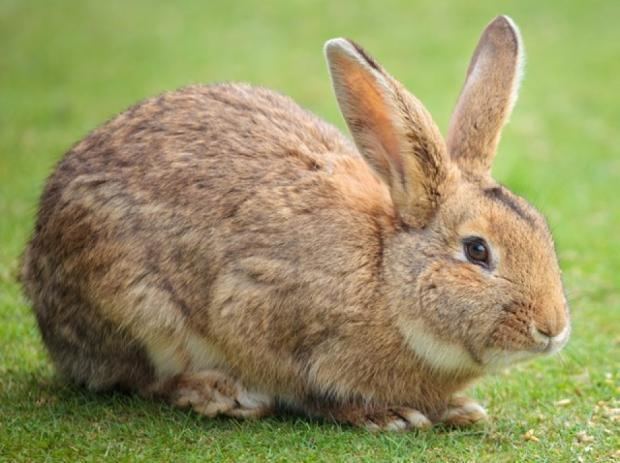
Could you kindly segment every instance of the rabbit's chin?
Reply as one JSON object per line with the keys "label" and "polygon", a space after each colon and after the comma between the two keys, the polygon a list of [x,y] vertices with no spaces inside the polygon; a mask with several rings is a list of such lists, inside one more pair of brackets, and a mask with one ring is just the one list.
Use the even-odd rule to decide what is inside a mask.
{"label": "rabbit's chin", "polygon": [[542,356],[548,356],[556,354],[565,346],[568,341],[570,334],[570,325],[567,325],[565,329],[558,335],[550,338],[541,336],[534,335],[533,338],[535,343],[532,348],[521,350],[512,350],[497,348],[491,348],[486,350],[483,354],[481,359],[485,369],[490,372],[496,372],[506,368],[514,364],[530,360]]}

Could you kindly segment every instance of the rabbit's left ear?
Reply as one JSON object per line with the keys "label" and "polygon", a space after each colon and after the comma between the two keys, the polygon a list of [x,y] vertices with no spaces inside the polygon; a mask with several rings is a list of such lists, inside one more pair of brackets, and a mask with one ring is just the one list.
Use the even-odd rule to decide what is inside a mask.
{"label": "rabbit's left ear", "polygon": [[449,173],[449,163],[444,140],[428,112],[418,100],[410,94],[358,45],[348,40],[339,38],[326,42],[325,51],[335,92],[342,112],[356,144],[362,156],[389,188],[394,205],[402,221],[415,228],[423,228],[428,224],[442,200]]}
{"label": "rabbit's left ear", "polygon": [[486,27],[470,62],[465,83],[451,119],[447,140],[448,149],[451,156],[464,172],[477,176],[484,176],[489,174],[503,127],[509,117],[517,97],[524,62],[522,42],[518,28],[508,16],[498,16]]}

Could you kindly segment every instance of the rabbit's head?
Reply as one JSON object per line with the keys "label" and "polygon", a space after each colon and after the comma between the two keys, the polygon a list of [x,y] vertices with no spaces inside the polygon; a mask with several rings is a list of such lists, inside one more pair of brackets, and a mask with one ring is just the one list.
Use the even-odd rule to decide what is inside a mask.
{"label": "rabbit's head", "polygon": [[491,370],[537,354],[557,352],[566,343],[570,329],[568,310],[552,238],[543,216],[525,201],[492,179],[490,172],[502,128],[509,116],[517,96],[523,55],[519,31],[509,18],[500,15],[487,26],[474,53],[445,141],[424,106],[355,43],[345,39],[334,39],[327,42],[325,50],[338,102],[359,151],[388,189],[400,223],[399,232],[386,238],[384,249],[386,293],[394,310],[397,327],[415,353],[434,369],[444,372]]}

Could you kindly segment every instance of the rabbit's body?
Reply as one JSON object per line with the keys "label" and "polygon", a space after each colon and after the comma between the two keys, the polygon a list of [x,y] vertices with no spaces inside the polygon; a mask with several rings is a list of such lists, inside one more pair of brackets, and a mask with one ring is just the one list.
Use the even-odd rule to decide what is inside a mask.
{"label": "rabbit's body", "polygon": [[[442,139],[425,110],[360,49],[345,41],[332,41],[327,51],[339,100],[360,152],[337,130],[277,93],[240,84],[190,87],[139,103],[101,127],[71,149],[50,178],[43,195],[34,236],[25,254],[22,280],[33,303],[45,343],[61,373],[93,389],[119,387],[165,398],[208,415],[259,416],[270,412],[278,403],[313,414],[373,428],[394,429],[425,426],[434,420],[463,425],[484,418],[484,411],[473,402],[452,395],[492,365],[537,349],[557,350],[567,339],[567,321],[553,248],[544,222],[533,209],[485,176],[456,165],[472,153],[451,148],[459,157],[449,162]],[[482,267],[461,251],[475,231],[498,246],[496,260]],[[547,269],[530,285],[528,273],[518,273],[519,259],[504,249],[508,245],[545,261]],[[393,131],[387,110],[399,113],[412,132]],[[538,236],[543,244],[531,252],[530,237]],[[392,151],[410,145],[415,157]],[[551,310],[537,314],[539,296]],[[497,237],[496,220],[509,238]],[[465,129],[452,131],[460,146],[469,146],[458,141]],[[517,291],[514,285],[524,285],[532,296]],[[395,94],[396,106],[382,107]],[[533,327],[549,337],[541,341]]]}
{"label": "rabbit's body", "polygon": [[[182,373],[216,369],[233,374],[247,385],[293,404],[323,396],[333,398],[375,397],[390,403],[415,403],[418,407],[434,405],[428,392],[420,394],[418,389],[441,389],[442,382],[414,362],[393,324],[380,284],[383,271],[383,241],[393,239],[397,225],[389,194],[347,139],[333,128],[275,92],[243,85],[194,86],[146,101],[115,118],[73,148],[50,179],[42,200],[43,210],[26,262],[26,280],[48,282],[44,287],[28,286],[46,341],[60,369],[75,380],[96,389],[120,386],[147,391],[159,382]],[[375,332],[380,331],[395,334],[378,340]],[[446,393],[460,385],[452,379]],[[418,377],[414,390],[410,379]]]}

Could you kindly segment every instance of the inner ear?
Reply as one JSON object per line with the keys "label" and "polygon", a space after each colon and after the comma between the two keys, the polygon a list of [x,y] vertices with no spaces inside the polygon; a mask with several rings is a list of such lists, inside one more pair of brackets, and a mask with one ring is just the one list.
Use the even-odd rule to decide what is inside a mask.
{"label": "inner ear", "polygon": [[325,49],[336,96],[343,115],[359,150],[366,161],[388,186],[396,210],[403,221],[414,228],[424,227],[432,217],[441,199],[447,176],[448,165],[445,144],[430,115],[419,101],[408,92],[358,46],[345,39],[334,39],[327,42]]}
{"label": "inner ear", "polygon": [[[373,156],[367,159],[380,176],[390,183],[392,169],[396,168],[400,178],[404,173],[404,167],[400,154],[401,148],[392,117],[394,111],[386,101],[384,94],[391,91],[386,84],[382,84],[379,79],[383,78],[374,61],[369,61],[368,65],[374,69],[375,73],[363,68],[356,62],[341,56],[337,56],[332,63],[333,68],[337,69],[343,84],[343,92],[346,92],[346,98],[340,98],[341,106],[344,102],[343,112],[349,115],[346,119],[352,133],[362,135],[355,140],[368,149],[374,150],[378,149],[382,151],[385,156]],[[372,137],[363,135],[371,133]],[[362,57],[366,59],[365,53]]]}

